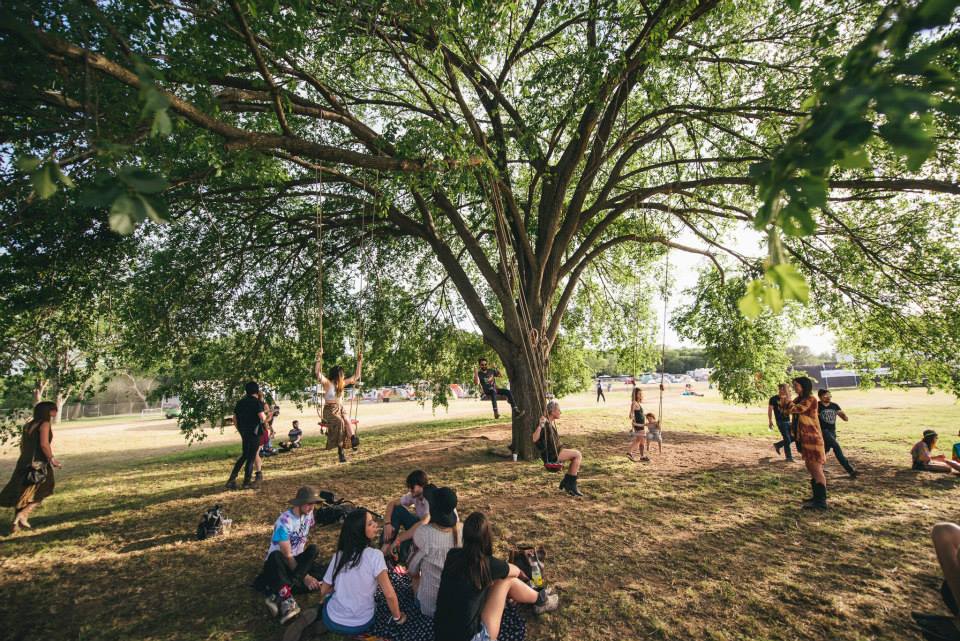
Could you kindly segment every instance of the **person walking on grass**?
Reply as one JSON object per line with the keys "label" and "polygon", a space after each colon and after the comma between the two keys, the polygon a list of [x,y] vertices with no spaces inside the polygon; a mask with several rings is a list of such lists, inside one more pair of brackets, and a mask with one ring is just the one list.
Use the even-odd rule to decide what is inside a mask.
{"label": "person walking on grass", "polygon": [[793,379],[793,388],[797,395],[788,409],[788,413],[797,417],[797,425],[796,436],[804,464],[811,476],[812,498],[805,501],[802,507],[806,509],[827,509],[827,495],[826,480],[823,470],[825,459],[824,443],[818,416],[818,400],[813,394],[813,385],[810,378],[803,376]]}
{"label": "person walking on grass", "polygon": [[[768,422],[770,429],[773,429],[775,421],[782,439],[773,445],[778,455],[783,449],[786,461],[790,462],[794,461],[791,449],[791,422],[788,410],[791,400],[788,385],[784,383],[778,386],[778,394],[770,398],[768,404]],[[796,444],[798,454],[800,454],[800,444]]]}
{"label": "person walking on grass", "polygon": [[931,429],[923,431],[923,439],[916,443],[911,450],[912,470],[945,473],[955,472],[960,474],[960,463],[949,460],[942,454],[938,455],[931,454],[938,440],[938,433]]}
{"label": "person walking on grass", "polygon": [[267,419],[263,406],[258,397],[260,390],[258,383],[251,381],[244,385],[246,394],[236,405],[234,411],[234,424],[242,439],[242,452],[236,461],[230,476],[226,484],[226,489],[237,490],[237,477],[242,466],[244,471],[243,489],[259,488],[262,478],[262,473],[258,471],[255,483],[251,481],[259,453],[261,431]]}
{"label": "person walking on grass", "polygon": [[57,406],[54,402],[44,401],[34,405],[32,418],[22,429],[20,453],[9,481],[0,493],[0,506],[14,508],[14,514],[11,526],[11,534],[15,534],[22,528],[30,529],[29,516],[45,499],[53,494],[55,486],[53,469],[62,467],[60,462],[55,458],[51,446],[53,435],[51,424],[57,413]]}
{"label": "person walking on grass", "polygon": [[344,390],[346,386],[356,384],[361,380],[362,364],[363,357],[362,353],[358,354],[357,363],[353,376],[346,378],[344,368],[338,364],[331,368],[325,377],[322,372],[322,362],[323,350],[318,350],[315,367],[316,375],[324,391],[324,403],[322,421],[327,426],[327,436],[326,449],[337,449],[339,463],[346,463],[345,451],[347,447],[351,447],[355,452],[359,445],[359,440],[353,429],[353,424],[343,403]]}
{"label": "person walking on grass", "polygon": [[836,426],[836,418],[840,418],[845,422],[849,420],[838,404],[832,402],[832,396],[830,391],[826,389],[818,389],[818,396],[819,400],[818,407],[818,416],[823,436],[825,452],[833,451],[838,461],[851,478],[856,478],[859,473],[851,464],[845,456],[837,439]]}
{"label": "person walking on grass", "polygon": [[535,446],[540,451],[542,460],[546,463],[561,463],[569,460],[568,472],[560,483],[560,489],[565,491],[570,495],[579,497],[583,496],[577,486],[578,475],[582,460],[582,453],[578,450],[567,448],[560,444],[556,424],[561,415],[559,404],[556,400],[551,400],[547,403],[545,414],[538,423],[532,435]]}
{"label": "person walking on grass", "polygon": [[307,538],[310,530],[315,523],[314,514],[315,505],[322,500],[312,487],[302,486],[290,503],[291,507],[280,515],[276,521],[265,561],[261,572],[254,581],[254,587],[265,593],[265,603],[273,615],[279,617],[280,623],[285,624],[300,613],[300,608],[293,596],[295,592],[320,590],[320,581],[315,577],[322,574],[324,568],[317,566],[318,548],[313,544],[307,545]]}
{"label": "person walking on grass", "polygon": [[596,387],[597,394],[597,398],[596,402],[599,404],[601,398],[605,404],[606,400],[603,389],[603,385],[600,379],[598,377],[597,382],[597,389]]}

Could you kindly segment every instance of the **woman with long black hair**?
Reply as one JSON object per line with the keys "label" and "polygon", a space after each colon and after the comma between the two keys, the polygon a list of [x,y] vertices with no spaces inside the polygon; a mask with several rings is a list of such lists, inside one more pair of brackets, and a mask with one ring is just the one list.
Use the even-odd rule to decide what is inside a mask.
{"label": "woman with long black hair", "polygon": [[508,598],[517,603],[533,604],[536,614],[557,610],[559,598],[547,589],[536,591],[519,578],[521,573],[517,566],[493,557],[492,533],[488,519],[481,512],[474,512],[465,520],[463,528],[463,548],[453,548],[448,552],[441,576],[434,621],[435,641],[489,641],[498,639],[505,608]]}
{"label": "woman with long black hair", "polygon": [[354,433],[353,427],[343,402],[344,388],[361,380],[362,353],[358,355],[357,364],[353,376],[346,378],[344,368],[338,364],[331,368],[325,377],[322,372],[322,351],[318,351],[316,362],[316,372],[317,378],[324,391],[324,405],[322,419],[327,428],[327,436],[326,449],[337,448],[340,463],[346,462],[345,451],[347,447],[358,448],[359,440]]}
{"label": "woman with long black hair", "polygon": [[60,468],[61,464],[54,456],[51,447],[53,435],[51,424],[57,413],[56,403],[45,401],[35,404],[32,419],[23,427],[20,448],[20,454],[10,480],[0,493],[0,506],[14,508],[15,512],[11,526],[11,533],[15,533],[22,528],[31,528],[28,518],[31,513],[46,498],[53,494],[55,485],[53,468]]}
{"label": "woman with long black hair", "polygon": [[328,566],[321,585],[321,599],[328,599],[323,603],[321,615],[323,626],[328,630],[341,635],[359,635],[369,630],[374,625],[375,597],[378,586],[382,590],[394,622],[400,624],[406,623],[406,615],[401,611],[397,596],[389,578],[383,553],[369,545],[378,536],[378,525],[369,511],[359,508],[348,514],[343,523],[335,552]]}
{"label": "woman with long black hair", "polygon": [[810,474],[813,497],[802,504],[804,509],[827,509],[826,479],[823,470],[826,458],[823,439],[818,416],[818,399],[813,393],[813,383],[809,377],[795,377],[792,382],[797,396],[788,408],[788,413],[798,417],[796,438],[805,466]]}

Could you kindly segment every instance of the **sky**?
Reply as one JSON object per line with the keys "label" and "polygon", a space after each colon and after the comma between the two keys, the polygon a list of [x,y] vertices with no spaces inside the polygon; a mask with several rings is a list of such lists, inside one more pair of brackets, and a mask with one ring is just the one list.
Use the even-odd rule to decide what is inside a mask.
{"label": "sky", "polygon": [[[670,315],[678,308],[690,302],[690,297],[680,294],[685,290],[695,285],[699,270],[710,263],[710,259],[705,256],[672,249],[669,253],[670,272],[674,284],[670,289],[670,300],[667,308]],[[791,345],[806,345],[816,354],[833,352],[835,345],[835,335],[824,327],[814,326],[799,329]],[[762,257],[766,251],[762,235],[754,231],[740,231],[738,239],[732,244],[732,248],[745,256],[754,257]],[[667,323],[666,344],[670,347],[695,347],[694,343],[680,339],[672,328]],[[691,233],[687,232],[676,239],[678,243],[693,247],[703,248],[704,243]],[[664,301],[657,287],[653,297],[653,302],[661,328],[663,327]]]}

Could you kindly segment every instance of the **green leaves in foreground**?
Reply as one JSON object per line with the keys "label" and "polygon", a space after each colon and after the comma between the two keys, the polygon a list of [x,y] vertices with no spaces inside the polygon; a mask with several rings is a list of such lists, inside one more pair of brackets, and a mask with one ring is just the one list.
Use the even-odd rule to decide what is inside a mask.
{"label": "green leaves in foreground", "polygon": [[[772,239],[765,278],[750,283],[739,307],[744,314],[755,318],[764,306],[779,312],[785,300],[806,301],[808,289],[801,274],[786,263],[777,232],[796,237],[811,235],[817,230],[813,212],[826,206],[830,175],[835,167],[848,170],[870,169],[869,146],[881,140],[903,159],[907,170],[916,172],[937,148],[934,113],[953,115],[960,113],[960,79],[942,63],[960,44],[960,35],[955,30],[937,34],[936,29],[949,25],[960,0],[923,0],[915,4],[892,2],[881,13],[873,29],[842,59],[828,57],[819,72],[825,83],[803,104],[811,113],[771,159],[753,165],[750,170],[762,203],[753,222],[757,230],[768,230]],[[922,43],[913,42],[925,33]]]}
{"label": "green leaves in foreground", "polygon": [[738,307],[740,311],[746,318],[755,319],[759,317],[765,307],[777,313],[782,310],[785,300],[793,300],[804,303],[808,302],[809,292],[809,287],[803,275],[792,265],[787,262],[770,266],[762,279],[752,281],[748,283],[745,295],[739,300]]}
{"label": "green leaves in foreground", "polygon": [[29,175],[33,189],[41,199],[47,199],[58,191],[58,184],[71,189],[75,184],[61,169],[59,163],[53,160],[45,162],[35,156],[25,156],[18,159],[16,165],[18,170]]}

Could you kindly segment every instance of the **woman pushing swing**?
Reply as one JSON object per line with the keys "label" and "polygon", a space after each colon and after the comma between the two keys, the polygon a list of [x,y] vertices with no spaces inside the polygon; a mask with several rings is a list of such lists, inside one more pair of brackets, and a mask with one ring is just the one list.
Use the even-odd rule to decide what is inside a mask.
{"label": "woman pushing swing", "polygon": [[346,377],[343,366],[336,365],[331,368],[325,377],[322,371],[322,360],[323,352],[322,347],[317,353],[315,371],[318,382],[323,388],[323,410],[321,419],[327,430],[326,449],[337,448],[339,462],[346,463],[345,450],[348,446],[355,450],[359,445],[359,440],[354,431],[353,425],[343,403],[343,394],[346,386],[358,383],[361,379],[362,359],[362,352],[358,354],[356,369],[352,377]]}

